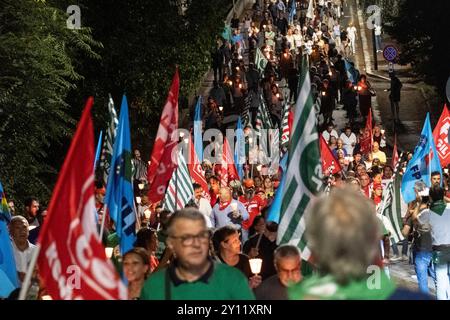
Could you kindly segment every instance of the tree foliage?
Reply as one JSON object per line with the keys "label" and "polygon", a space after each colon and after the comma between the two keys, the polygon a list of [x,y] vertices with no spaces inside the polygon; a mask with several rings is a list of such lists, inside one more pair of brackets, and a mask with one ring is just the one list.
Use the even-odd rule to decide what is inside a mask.
{"label": "tree foliage", "polygon": [[9,197],[20,204],[26,196],[34,195],[43,200],[47,200],[56,177],[56,171],[52,165],[53,150],[60,148],[64,138],[70,136],[76,122],[70,114],[69,106],[65,100],[69,91],[76,88],[76,82],[84,79],[76,70],[74,61],[80,58],[100,58],[94,50],[101,45],[93,40],[87,28],[75,31],[66,28],[66,13],[45,3],[29,0],[3,0],[1,4],[0,17],[0,146],[0,178]]}
{"label": "tree foliage", "polygon": [[388,16],[389,23],[387,24],[386,29],[401,46],[401,53],[399,62],[403,64],[410,63],[417,74],[423,78],[426,82],[435,86],[442,97],[445,97],[445,85],[447,80],[450,75],[449,50],[448,21],[448,15],[450,11],[450,1],[446,0],[437,0],[425,2],[421,0],[399,0],[399,10],[397,14]]}

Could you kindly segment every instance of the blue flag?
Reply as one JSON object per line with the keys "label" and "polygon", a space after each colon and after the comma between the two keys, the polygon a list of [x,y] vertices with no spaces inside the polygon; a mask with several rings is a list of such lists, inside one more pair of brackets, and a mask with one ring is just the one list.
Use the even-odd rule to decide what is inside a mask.
{"label": "blue flag", "polygon": [[201,96],[199,96],[197,100],[197,103],[195,108],[194,125],[194,143],[195,151],[200,162],[204,161],[203,160],[203,147],[202,126],[202,118],[201,113],[202,115],[201,108]]}
{"label": "blue flag", "polygon": [[133,248],[136,237],[135,225],[136,221],[132,180],[132,172],[130,132],[128,113],[128,106],[125,94],[122,100],[118,128],[113,150],[113,155],[111,161],[111,168],[107,185],[105,202],[111,218],[114,221],[117,235],[120,240],[120,250],[122,255]]}
{"label": "blue flag", "polygon": [[95,157],[94,164],[94,171],[96,168],[97,164],[100,157],[101,148],[102,142],[102,137],[103,131],[101,131],[99,137],[97,145]]}
{"label": "blue flag", "polygon": [[439,158],[433,138],[430,121],[429,112],[427,114],[419,142],[414,151],[414,155],[408,164],[402,180],[401,189],[402,195],[405,202],[408,203],[416,199],[414,187],[416,182],[421,181],[422,180],[429,188],[431,185],[431,173],[437,171],[440,173],[442,182],[442,171]]}
{"label": "blue flag", "polygon": [[11,218],[7,202],[2,185],[0,182],[0,194],[1,198],[0,207],[0,297],[8,297],[11,292],[19,286],[13,250],[7,226]]}
{"label": "blue flag", "polygon": [[274,199],[269,209],[268,214],[267,221],[272,221],[278,223],[279,223],[280,217],[281,207],[283,195],[284,186],[286,178],[286,174],[285,174],[287,167],[288,156],[288,152],[286,152],[286,153],[282,158],[280,162],[280,166],[283,172],[281,180],[275,194]]}
{"label": "blue flag", "polygon": [[355,85],[358,83],[359,73],[355,68],[353,65],[351,65],[347,59],[344,59],[346,72],[347,74],[348,79],[352,82],[353,85]]}
{"label": "blue flag", "polygon": [[246,158],[245,157],[245,142],[243,129],[242,124],[241,117],[239,116],[238,118],[236,130],[236,143],[234,153],[234,160],[237,171],[240,179],[242,180],[244,176],[244,166]]}

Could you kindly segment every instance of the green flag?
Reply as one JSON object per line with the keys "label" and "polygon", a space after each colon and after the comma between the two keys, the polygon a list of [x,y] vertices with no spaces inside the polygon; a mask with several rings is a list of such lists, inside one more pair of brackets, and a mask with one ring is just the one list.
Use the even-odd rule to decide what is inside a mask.
{"label": "green flag", "polygon": [[255,60],[255,64],[257,68],[258,71],[262,74],[264,71],[268,62],[267,58],[265,57],[259,48],[256,49]]}
{"label": "green flag", "polygon": [[315,111],[313,105],[313,99],[311,95],[311,83],[309,73],[308,63],[304,55],[303,57],[301,78],[299,80],[301,83],[301,89],[299,94],[294,112],[294,118],[291,138],[291,142],[289,146],[289,160],[281,209],[277,243],[280,244],[288,243],[299,247],[302,253],[302,259],[308,260],[310,255],[305,236],[305,220],[310,211],[313,198],[323,189],[322,174],[319,147],[319,137],[317,131]]}

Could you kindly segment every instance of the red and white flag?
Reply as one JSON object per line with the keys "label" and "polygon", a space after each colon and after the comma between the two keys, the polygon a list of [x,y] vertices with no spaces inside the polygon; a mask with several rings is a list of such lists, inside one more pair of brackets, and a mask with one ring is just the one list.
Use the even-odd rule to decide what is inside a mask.
{"label": "red and white flag", "polygon": [[399,156],[397,146],[397,137],[395,134],[394,143],[392,158],[392,162],[391,165],[394,170],[395,170],[396,167],[399,160]]}
{"label": "red and white flag", "polygon": [[91,109],[94,99],[90,97],[87,102],[81,119],[62,168],[49,205],[48,214],[38,240],[38,245],[41,249],[38,259],[39,274],[49,295],[54,299],[76,300],[108,300],[127,299],[127,290],[111,262],[107,257],[96,227],[95,214],[94,177],[92,166],[94,159],[94,136]]}
{"label": "red and white flag", "polygon": [[433,133],[433,137],[436,144],[437,153],[438,153],[440,161],[442,167],[446,167],[450,162],[450,146],[449,141],[450,119],[450,114],[447,105],[444,105],[444,108],[439,120],[434,129]]}
{"label": "red and white flag", "polygon": [[204,191],[205,196],[207,196],[209,200],[209,191],[207,182],[202,168],[199,160],[195,151],[195,149],[194,144],[193,144],[191,135],[190,134],[188,135],[189,143],[188,147],[189,153],[188,164],[187,164],[189,171],[190,174],[193,181],[201,186]]}
{"label": "red and white flag", "polygon": [[321,134],[320,137],[320,148],[322,163],[322,171],[324,175],[325,176],[329,176],[330,172],[333,174],[340,172],[342,169],[339,163],[333,154],[329,147],[329,146]]}
{"label": "red and white flag", "polygon": [[229,145],[228,140],[225,136],[224,138],[223,149],[222,153],[221,176],[221,185],[223,186],[227,186],[229,181],[230,180],[235,179],[239,179],[239,176],[236,168],[234,162],[233,153],[232,153]]}
{"label": "red and white flag", "polygon": [[367,154],[371,152],[372,152],[373,137],[372,124],[372,111],[370,107],[366,123],[366,124],[363,135],[360,139],[360,150],[362,154]]}
{"label": "red and white flag", "polygon": [[169,93],[161,117],[160,123],[150,159],[152,160],[148,168],[147,176],[149,185],[148,197],[151,202],[155,203],[163,199],[166,191],[167,182],[170,180],[177,163],[177,150],[178,136],[177,132],[178,126],[178,106],[179,84],[179,75],[177,69],[174,76]]}

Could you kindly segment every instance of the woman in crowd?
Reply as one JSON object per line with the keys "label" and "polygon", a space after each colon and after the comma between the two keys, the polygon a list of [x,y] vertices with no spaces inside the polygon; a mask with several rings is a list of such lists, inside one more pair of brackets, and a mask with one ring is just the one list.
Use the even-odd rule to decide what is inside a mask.
{"label": "woman in crowd", "polygon": [[129,299],[134,300],[139,299],[143,285],[150,271],[149,256],[147,252],[144,248],[136,247],[124,254],[123,259],[123,268],[124,274],[128,282],[128,295]]}

